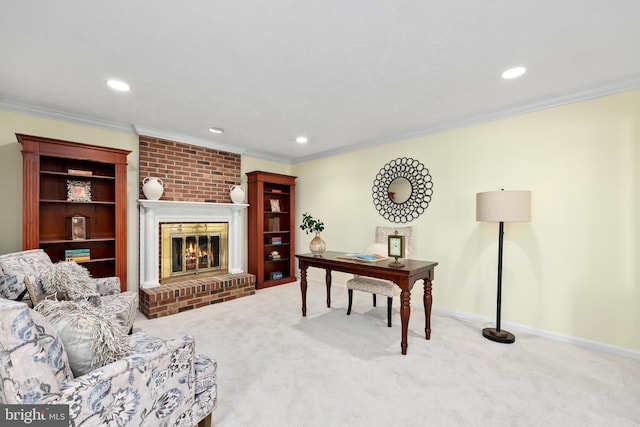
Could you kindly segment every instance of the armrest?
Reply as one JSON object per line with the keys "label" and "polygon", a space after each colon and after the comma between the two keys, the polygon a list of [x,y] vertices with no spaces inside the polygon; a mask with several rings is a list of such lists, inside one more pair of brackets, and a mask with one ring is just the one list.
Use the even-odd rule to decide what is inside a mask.
{"label": "armrest", "polygon": [[56,403],[69,404],[71,425],[100,425],[104,424],[142,426],[174,425],[180,419],[180,425],[192,425],[192,407],[195,395],[194,378],[195,343],[191,336],[165,341],[151,351],[138,353],[95,370],[88,374],[63,383],[60,400]]}
{"label": "armrest", "polygon": [[119,277],[105,277],[103,278],[91,278],[92,282],[96,285],[96,289],[99,294],[103,296],[107,295],[111,295],[115,294],[120,293],[120,281]]}

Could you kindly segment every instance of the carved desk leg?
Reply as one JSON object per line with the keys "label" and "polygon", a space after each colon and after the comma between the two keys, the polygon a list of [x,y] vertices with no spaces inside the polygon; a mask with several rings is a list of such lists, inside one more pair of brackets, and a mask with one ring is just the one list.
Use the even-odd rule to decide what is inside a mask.
{"label": "carved desk leg", "polygon": [[331,270],[327,269],[326,272],[325,281],[326,285],[327,297],[326,303],[327,301],[327,307],[330,308],[331,301],[330,297],[331,293],[331,285],[332,283]]}
{"label": "carved desk leg", "polygon": [[306,316],[306,302],[307,280],[307,270],[306,266],[301,265],[300,268],[301,277],[300,284],[302,300],[302,311],[303,317]]}
{"label": "carved desk leg", "polygon": [[400,298],[401,302],[400,314],[401,314],[402,333],[401,350],[403,355],[407,355],[408,339],[408,329],[410,314],[410,291],[402,290]]}
{"label": "carved desk leg", "polygon": [[424,295],[423,300],[425,311],[425,327],[426,339],[428,340],[430,339],[431,329],[430,324],[432,304],[432,281],[428,278],[424,278]]}

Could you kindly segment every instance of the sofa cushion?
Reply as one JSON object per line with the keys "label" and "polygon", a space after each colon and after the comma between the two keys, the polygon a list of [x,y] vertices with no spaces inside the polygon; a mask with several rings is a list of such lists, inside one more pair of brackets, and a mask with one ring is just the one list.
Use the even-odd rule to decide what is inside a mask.
{"label": "sofa cushion", "polygon": [[50,266],[52,262],[48,255],[41,249],[33,249],[20,252],[0,255],[0,267],[5,275],[14,275],[19,283],[24,283],[24,276],[28,276],[31,283],[33,284],[36,294],[39,295],[43,293],[42,287],[38,279],[40,272]]}
{"label": "sofa cushion", "polygon": [[127,356],[131,354],[131,348],[126,334],[122,330],[121,326],[109,315],[87,302],[42,300],[34,309],[43,314],[47,320],[56,330],[63,343],[69,359],[71,369],[76,377],[86,374],[95,369]]}
{"label": "sofa cushion", "polygon": [[4,380],[0,390],[0,403],[7,404],[29,404],[42,403],[58,397],[63,382],[73,377],[61,339],[57,336],[56,332],[39,313],[32,310],[24,303],[0,299],[0,377]]}

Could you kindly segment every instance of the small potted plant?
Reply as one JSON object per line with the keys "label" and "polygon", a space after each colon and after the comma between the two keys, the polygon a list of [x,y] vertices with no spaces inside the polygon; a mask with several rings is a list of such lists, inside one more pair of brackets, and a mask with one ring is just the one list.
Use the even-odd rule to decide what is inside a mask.
{"label": "small potted plant", "polygon": [[326,245],[322,238],[321,239],[320,234],[324,229],[325,227],[323,222],[317,219],[314,219],[309,213],[304,213],[302,223],[300,227],[307,234],[314,232],[315,236],[311,241],[309,245],[310,249],[314,256],[321,256],[326,249]]}

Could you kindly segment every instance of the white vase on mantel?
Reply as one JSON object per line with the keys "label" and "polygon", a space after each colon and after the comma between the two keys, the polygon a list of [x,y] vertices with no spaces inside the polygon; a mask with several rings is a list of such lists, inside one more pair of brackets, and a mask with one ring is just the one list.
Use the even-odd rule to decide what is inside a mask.
{"label": "white vase on mantel", "polygon": [[234,204],[242,204],[245,198],[245,192],[244,188],[240,185],[232,185],[230,188],[230,195],[231,199]]}
{"label": "white vase on mantel", "polygon": [[154,177],[146,177],[143,181],[142,189],[145,196],[148,200],[159,200],[163,194],[164,188],[164,184],[161,178]]}

